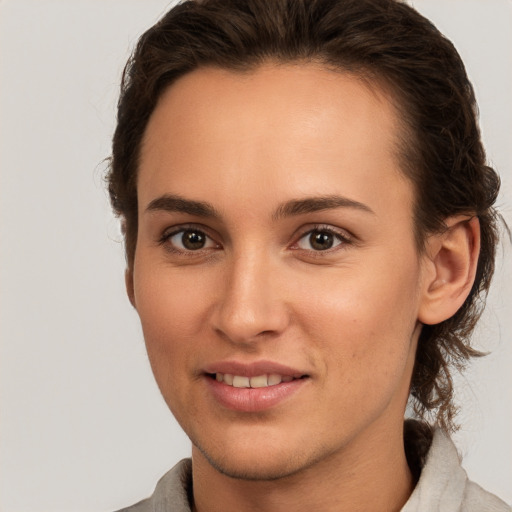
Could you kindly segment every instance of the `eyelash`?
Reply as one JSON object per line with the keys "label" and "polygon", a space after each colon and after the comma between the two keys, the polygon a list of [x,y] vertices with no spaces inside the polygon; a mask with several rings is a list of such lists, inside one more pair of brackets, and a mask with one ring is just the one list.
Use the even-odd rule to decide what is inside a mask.
{"label": "eyelash", "polygon": [[316,257],[321,257],[325,255],[330,254],[335,251],[344,249],[349,244],[353,244],[353,237],[346,232],[334,228],[328,225],[317,224],[305,232],[303,232],[297,240],[290,248],[294,250],[301,250],[298,245],[301,240],[315,233],[326,233],[333,236],[339,243],[325,250],[304,249],[306,250]]}
{"label": "eyelash", "polygon": [[[176,247],[169,243],[172,238],[173,237],[181,233],[183,234],[188,231],[197,233],[201,234],[213,242],[213,238],[207,234],[207,230],[202,226],[190,225],[183,225],[176,227],[170,231],[166,230],[162,235],[158,241],[159,245],[165,245],[168,251],[174,253],[187,255],[192,256],[200,254],[205,250],[207,250],[210,248],[204,249],[193,250],[181,249]],[[215,243],[216,246],[220,248],[220,244]]]}
{"label": "eyelash", "polygon": [[[293,244],[288,248],[299,251],[303,250],[308,252],[315,257],[320,257],[338,250],[342,250],[346,245],[353,244],[353,237],[345,231],[338,230],[328,225],[317,224],[306,231],[302,232]],[[195,232],[203,235],[209,240],[214,242],[217,248],[222,247],[217,243],[213,239],[202,226],[188,225],[183,225],[174,228],[170,231],[165,231],[158,241],[159,245],[165,245],[168,251],[177,254],[192,256],[202,254],[205,250],[209,250],[212,248],[201,248],[197,250],[185,249],[178,248],[169,243],[171,238],[181,233],[183,234],[188,231]],[[298,245],[302,239],[312,235],[314,233],[326,233],[333,236],[339,243],[325,250],[305,249],[301,249]]]}

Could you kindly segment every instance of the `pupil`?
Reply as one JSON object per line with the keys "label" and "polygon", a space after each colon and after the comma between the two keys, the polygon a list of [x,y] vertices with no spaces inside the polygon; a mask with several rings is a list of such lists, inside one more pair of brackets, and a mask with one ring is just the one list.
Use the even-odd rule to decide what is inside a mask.
{"label": "pupil", "polygon": [[310,234],[310,242],[312,247],[316,250],[326,250],[332,247],[333,243],[333,238],[332,234],[325,232],[318,232]]}
{"label": "pupil", "polygon": [[185,248],[191,250],[195,250],[203,248],[205,241],[205,236],[201,233],[194,231],[186,231],[182,236],[182,242]]}

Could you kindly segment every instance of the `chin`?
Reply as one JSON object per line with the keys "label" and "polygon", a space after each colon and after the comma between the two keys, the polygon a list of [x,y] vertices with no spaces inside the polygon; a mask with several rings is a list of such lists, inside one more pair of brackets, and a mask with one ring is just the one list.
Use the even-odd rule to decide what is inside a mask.
{"label": "chin", "polygon": [[233,445],[227,448],[221,445],[213,447],[209,446],[205,447],[198,443],[193,443],[195,447],[214,469],[224,475],[234,479],[250,481],[271,481],[290,477],[312,466],[322,458],[313,452],[309,454],[299,449],[290,446],[286,450],[286,444],[282,442],[273,444],[263,443],[259,440],[251,439],[248,443]]}
{"label": "chin", "polygon": [[239,457],[229,457],[224,456],[218,457],[214,457],[198,448],[201,452],[215,470],[224,475],[234,479],[252,481],[269,481],[281,479],[292,476],[304,469],[304,465],[298,460],[276,460],[276,455],[273,460],[268,460],[262,461],[260,456],[252,460],[242,459]]}

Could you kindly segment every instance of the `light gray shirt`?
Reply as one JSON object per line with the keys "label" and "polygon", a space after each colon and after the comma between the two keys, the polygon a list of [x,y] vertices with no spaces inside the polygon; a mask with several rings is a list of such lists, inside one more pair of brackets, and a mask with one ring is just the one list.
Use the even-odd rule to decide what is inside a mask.
{"label": "light gray shirt", "polygon": [[[465,471],[461,466],[459,457],[455,446],[449,437],[442,431],[437,428],[419,480],[412,494],[400,512],[512,512],[512,508],[495,496],[469,480]],[[184,459],[160,479],[152,496],[130,507],[122,509],[118,512],[191,512],[190,501],[192,498],[192,488],[191,459]]]}

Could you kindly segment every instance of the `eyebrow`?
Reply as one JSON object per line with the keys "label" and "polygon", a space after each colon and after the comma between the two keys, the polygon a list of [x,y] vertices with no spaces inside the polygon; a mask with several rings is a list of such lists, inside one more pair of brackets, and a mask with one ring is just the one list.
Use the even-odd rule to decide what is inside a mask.
{"label": "eyebrow", "polygon": [[151,201],[147,207],[146,212],[156,211],[179,212],[201,217],[210,218],[218,218],[221,216],[210,203],[186,199],[180,196],[174,195],[164,195]]}
{"label": "eyebrow", "polygon": [[[296,216],[321,211],[340,208],[350,208],[373,214],[375,213],[371,208],[363,203],[342,196],[334,195],[310,197],[288,201],[280,205],[271,217],[274,221],[284,217]],[[179,212],[206,218],[220,218],[221,216],[214,206],[207,202],[192,200],[176,195],[164,195],[151,201],[147,207],[146,212],[156,211]]]}
{"label": "eyebrow", "polygon": [[371,208],[363,203],[342,196],[334,195],[323,196],[292,200],[280,205],[273,215],[273,219],[276,220],[280,218],[299,215],[321,211],[340,208],[350,208],[373,214],[376,214]]}

